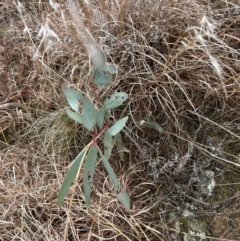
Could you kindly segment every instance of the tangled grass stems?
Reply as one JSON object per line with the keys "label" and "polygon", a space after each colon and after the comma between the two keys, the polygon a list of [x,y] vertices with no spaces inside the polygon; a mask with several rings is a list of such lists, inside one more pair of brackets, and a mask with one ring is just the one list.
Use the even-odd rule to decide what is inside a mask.
{"label": "tangled grass stems", "polygon": [[[65,223],[70,221],[65,233],[68,240],[126,240],[126,236],[132,240],[181,240],[188,238],[198,240],[197,231],[192,235],[191,218],[183,216],[186,210],[194,214],[205,229],[205,239],[222,240],[238,240],[239,221],[232,210],[239,210],[239,118],[239,54],[239,8],[237,0],[221,1],[168,1],[119,1],[109,0],[105,1],[80,1],[81,15],[74,20],[67,4],[62,4],[58,1],[42,1],[37,3],[26,1],[6,1],[1,4],[0,61],[0,117],[0,217],[1,227],[0,236],[2,240],[62,240]],[[130,116],[124,137],[124,149],[125,161],[120,160],[118,150],[114,149],[111,163],[121,183],[127,187],[132,201],[131,214],[125,212],[111,193],[112,185],[101,163],[97,161],[97,171],[94,179],[92,211],[87,210],[83,202],[84,198],[82,191],[83,175],[79,175],[75,192],[71,187],[62,210],[57,207],[57,193],[72,160],[91,138],[88,133],[65,116],[65,101],[60,89],[63,84],[80,91],[92,100],[91,68],[91,59],[82,38],[75,29],[82,27],[96,48],[105,52],[109,61],[117,66],[118,71],[115,79],[107,88],[101,87],[98,94],[103,99],[116,91],[123,91],[129,94],[129,101],[121,109],[112,111],[116,120],[123,115]],[[157,132],[139,123],[150,120],[157,122],[165,129],[164,133]],[[211,195],[204,188],[209,174],[214,173],[215,186]],[[176,226],[179,219],[185,224]],[[73,194],[72,205],[69,206]]]}

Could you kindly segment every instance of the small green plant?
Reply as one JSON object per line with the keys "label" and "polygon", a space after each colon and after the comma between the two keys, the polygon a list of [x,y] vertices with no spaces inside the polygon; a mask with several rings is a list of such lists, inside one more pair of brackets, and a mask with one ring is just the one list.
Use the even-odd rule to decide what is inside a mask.
{"label": "small green plant", "polygon": [[[59,193],[58,200],[58,205],[61,206],[63,202],[69,187],[72,183],[74,179],[78,177],[81,168],[85,160],[84,175],[84,190],[85,202],[88,207],[90,203],[90,195],[95,172],[95,168],[98,156],[99,155],[113,183],[115,193],[118,199],[128,211],[130,208],[130,201],[128,195],[120,186],[117,178],[108,160],[111,154],[114,145],[121,145],[122,141],[120,132],[124,127],[128,119],[127,116],[113,123],[110,119],[110,115],[108,111],[117,107],[123,104],[123,102],[127,100],[128,96],[125,92],[118,92],[113,94],[102,102],[102,106],[97,110],[91,100],[78,91],[67,87],[63,87],[62,90],[71,108],[66,111],[69,117],[75,121],[83,125],[86,129],[92,133],[93,138],[91,142],[85,146],[73,162],[67,173]],[[101,51],[93,61],[93,80],[95,85],[101,86],[109,83],[112,79],[112,74],[116,73],[115,67],[106,63],[106,55]],[[102,152],[98,145],[98,141],[102,135],[103,137],[104,152]]]}

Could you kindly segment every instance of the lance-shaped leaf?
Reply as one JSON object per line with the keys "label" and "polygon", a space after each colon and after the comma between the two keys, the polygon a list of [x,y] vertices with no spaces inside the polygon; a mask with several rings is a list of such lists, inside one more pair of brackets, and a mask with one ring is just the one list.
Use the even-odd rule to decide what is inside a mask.
{"label": "lance-shaped leaf", "polygon": [[157,130],[161,132],[164,132],[164,130],[160,125],[153,121],[146,121],[142,120],[140,123],[140,125],[144,124]]}
{"label": "lance-shaped leaf", "polygon": [[69,109],[67,109],[66,112],[69,117],[75,121],[81,124],[82,124],[82,122],[81,115],[72,111]]}
{"label": "lance-shaped leaf", "polygon": [[116,195],[118,199],[123,205],[126,209],[128,211],[130,211],[130,200],[128,195],[126,191],[123,191],[121,192]]}
{"label": "lance-shaped leaf", "polygon": [[112,109],[117,107],[121,105],[122,105],[123,102],[127,100],[128,96],[125,92],[119,92],[112,94],[110,98],[109,98],[104,101],[104,105],[106,106],[106,109]]}
{"label": "lance-shaped leaf", "polygon": [[106,112],[106,108],[104,105],[98,110],[97,117],[97,123],[100,129],[101,128],[103,127],[103,125]]}
{"label": "lance-shaped leaf", "polygon": [[97,159],[97,149],[94,145],[90,147],[85,163],[84,174],[84,190],[85,202],[88,207],[90,204],[90,195],[93,181],[95,170],[96,163]]}
{"label": "lance-shaped leaf", "polygon": [[104,155],[108,160],[111,155],[113,147],[113,139],[111,135],[106,131],[105,130],[104,137],[104,141],[103,139],[104,145]]}
{"label": "lance-shaped leaf", "polygon": [[116,68],[112,65],[108,65],[106,64],[95,72],[93,77],[94,81],[94,83],[100,86],[104,85],[108,83],[112,80],[112,74],[115,74],[116,72]]}
{"label": "lance-shaped leaf", "polygon": [[73,162],[67,173],[63,183],[60,190],[58,197],[58,205],[61,206],[63,202],[66,195],[68,189],[72,183],[74,179],[78,177],[79,170],[80,170],[87,151],[88,151],[88,146],[83,149]]}
{"label": "lance-shaped leaf", "polygon": [[94,79],[94,83],[99,86],[102,86],[108,83],[112,80],[112,76],[106,72],[105,74],[103,70],[102,70],[104,67],[103,68],[97,71],[96,72],[93,78]]}
{"label": "lance-shaped leaf", "polygon": [[106,57],[105,53],[101,51],[93,60],[93,76],[95,75],[96,71],[104,66],[105,66],[106,62]]}
{"label": "lance-shaped leaf", "polygon": [[102,71],[106,74],[107,73],[111,75],[116,74],[117,73],[116,68],[114,65],[110,64],[106,64],[102,69]]}
{"label": "lance-shaped leaf", "polygon": [[119,191],[119,183],[117,178],[111,166],[106,158],[103,154],[99,148],[98,150],[99,152],[103,163],[110,177],[112,182],[113,182],[115,192],[118,193]]}
{"label": "lance-shaped leaf", "polygon": [[79,102],[80,101],[82,101],[85,97],[78,91],[67,87],[63,87],[62,90],[71,108],[77,112],[78,112]]}
{"label": "lance-shaped leaf", "polygon": [[129,212],[130,209],[130,200],[126,192],[124,191],[120,192],[119,183],[117,178],[111,166],[106,158],[102,153],[100,149],[98,149],[99,152],[102,159],[104,165],[114,185],[114,190],[115,188],[116,195],[118,199]]}
{"label": "lance-shaped leaf", "polygon": [[120,132],[124,127],[125,126],[128,119],[128,116],[125,117],[116,122],[112,127],[107,130],[108,133],[112,136],[114,136]]}
{"label": "lance-shaped leaf", "polygon": [[120,158],[122,161],[125,160],[124,150],[122,137],[121,134],[122,133],[119,133],[115,135],[114,138],[114,143],[115,143],[117,148],[119,152]]}
{"label": "lance-shaped leaf", "polygon": [[84,101],[82,109],[82,112],[81,119],[84,126],[87,130],[92,131],[96,124],[96,111],[94,106],[91,102],[91,101],[85,98],[83,101]]}

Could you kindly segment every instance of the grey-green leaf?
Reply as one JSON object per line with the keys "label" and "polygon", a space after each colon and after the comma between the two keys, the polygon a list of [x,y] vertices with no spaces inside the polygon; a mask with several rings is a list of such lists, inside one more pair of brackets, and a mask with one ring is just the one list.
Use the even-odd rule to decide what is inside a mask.
{"label": "grey-green leaf", "polygon": [[85,98],[84,101],[83,107],[82,108],[82,112],[81,119],[84,126],[87,130],[92,131],[96,124],[96,111],[94,106],[91,102],[91,101]]}
{"label": "grey-green leaf", "polygon": [[128,195],[126,191],[123,191],[121,192],[116,195],[118,199],[123,205],[126,209],[128,211],[130,211],[130,200]]}
{"label": "grey-green leaf", "polygon": [[122,138],[121,133],[119,133],[114,136],[114,141],[118,150],[120,157],[120,158],[123,162],[125,159],[124,150],[123,152],[124,147],[123,146],[123,142]]}
{"label": "grey-green leaf", "polygon": [[82,124],[82,122],[81,115],[72,111],[69,109],[67,109],[66,112],[69,117],[75,121],[81,124]]}
{"label": "grey-green leaf", "polygon": [[112,94],[110,98],[109,98],[104,101],[104,105],[105,105],[107,109],[112,109],[117,107],[121,105],[122,105],[123,102],[127,100],[128,96],[125,92],[119,92]]}
{"label": "grey-green leaf", "polygon": [[106,64],[106,57],[105,53],[101,51],[93,60],[93,76],[94,76],[96,71],[101,68]]}
{"label": "grey-green leaf", "polygon": [[146,124],[146,125],[155,129],[161,132],[164,132],[164,129],[159,125],[157,123],[153,121],[145,121],[144,124]]}
{"label": "grey-green leaf", "polygon": [[114,136],[120,132],[124,127],[125,126],[128,119],[128,116],[125,117],[116,122],[112,127],[107,130],[108,133],[112,136]]}
{"label": "grey-green leaf", "polygon": [[114,65],[111,65],[107,64],[103,66],[102,67],[95,71],[93,78],[94,79],[94,83],[100,86],[104,85],[108,83],[112,80],[112,74],[116,74],[116,69]]}
{"label": "grey-green leaf", "polygon": [[93,181],[97,159],[97,149],[94,145],[90,147],[85,163],[84,174],[84,190],[85,202],[88,207],[90,204],[90,195]]}
{"label": "grey-green leaf", "polygon": [[113,139],[111,135],[106,131],[105,130],[104,137],[104,157],[105,155],[106,159],[110,159],[109,158],[111,155],[113,147]]}
{"label": "grey-green leaf", "polygon": [[103,125],[106,111],[106,107],[104,105],[98,110],[97,117],[97,123],[100,129],[101,128],[103,127]]}
{"label": "grey-green leaf", "polygon": [[103,69],[105,66],[104,67],[96,71],[93,78],[94,79],[94,83],[98,85],[98,86],[102,86],[108,83],[112,80],[112,75],[108,74],[108,73],[103,71]]}
{"label": "grey-green leaf", "polygon": [[84,159],[88,148],[84,148],[76,158],[73,162],[67,173],[60,190],[59,192],[58,199],[58,205],[61,206],[63,202],[67,192],[74,179],[76,178],[82,165]]}
{"label": "grey-green leaf", "polygon": [[103,71],[107,73],[112,75],[117,73],[116,68],[114,65],[110,64],[106,64],[102,69]]}
{"label": "grey-green leaf", "polygon": [[71,108],[77,112],[78,112],[79,101],[83,100],[85,97],[78,91],[67,87],[63,87],[62,90]]}
{"label": "grey-green leaf", "polygon": [[99,148],[98,150],[99,152],[103,163],[113,183],[115,192],[119,192],[119,183],[117,178],[111,166],[106,158],[103,154]]}

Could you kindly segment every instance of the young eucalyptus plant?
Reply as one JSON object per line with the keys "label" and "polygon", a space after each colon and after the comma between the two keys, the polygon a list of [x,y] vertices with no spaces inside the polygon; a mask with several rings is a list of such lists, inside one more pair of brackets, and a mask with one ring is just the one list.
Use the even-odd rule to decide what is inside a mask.
{"label": "young eucalyptus plant", "polygon": [[[130,211],[130,201],[128,195],[120,186],[117,178],[108,160],[111,155],[112,150],[115,144],[121,142],[121,137],[120,132],[124,127],[129,117],[127,116],[115,122],[110,121],[110,116],[108,111],[120,106],[127,100],[128,96],[125,92],[118,92],[113,94],[108,98],[103,101],[101,107],[97,110],[91,100],[78,91],[67,87],[63,87],[62,90],[71,108],[67,109],[66,111],[69,117],[75,121],[83,125],[87,130],[91,132],[93,137],[91,142],[87,144],[72,163],[67,173],[59,193],[58,200],[58,205],[61,206],[63,202],[69,187],[75,178],[78,178],[79,172],[85,160],[84,171],[84,193],[86,206],[89,206],[90,202],[90,195],[94,177],[96,163],[98,158],[100,157],[110,177],[113,184],[116,196],[126,209]],[[93,61],[93,80],[95,85],[102,86],[109,83],[112,79],[112,74],[116,73],[115,67],[106,63],[106,55],[101,51]],[[104,152],[99,147],[98,142],[103,135]]]}

